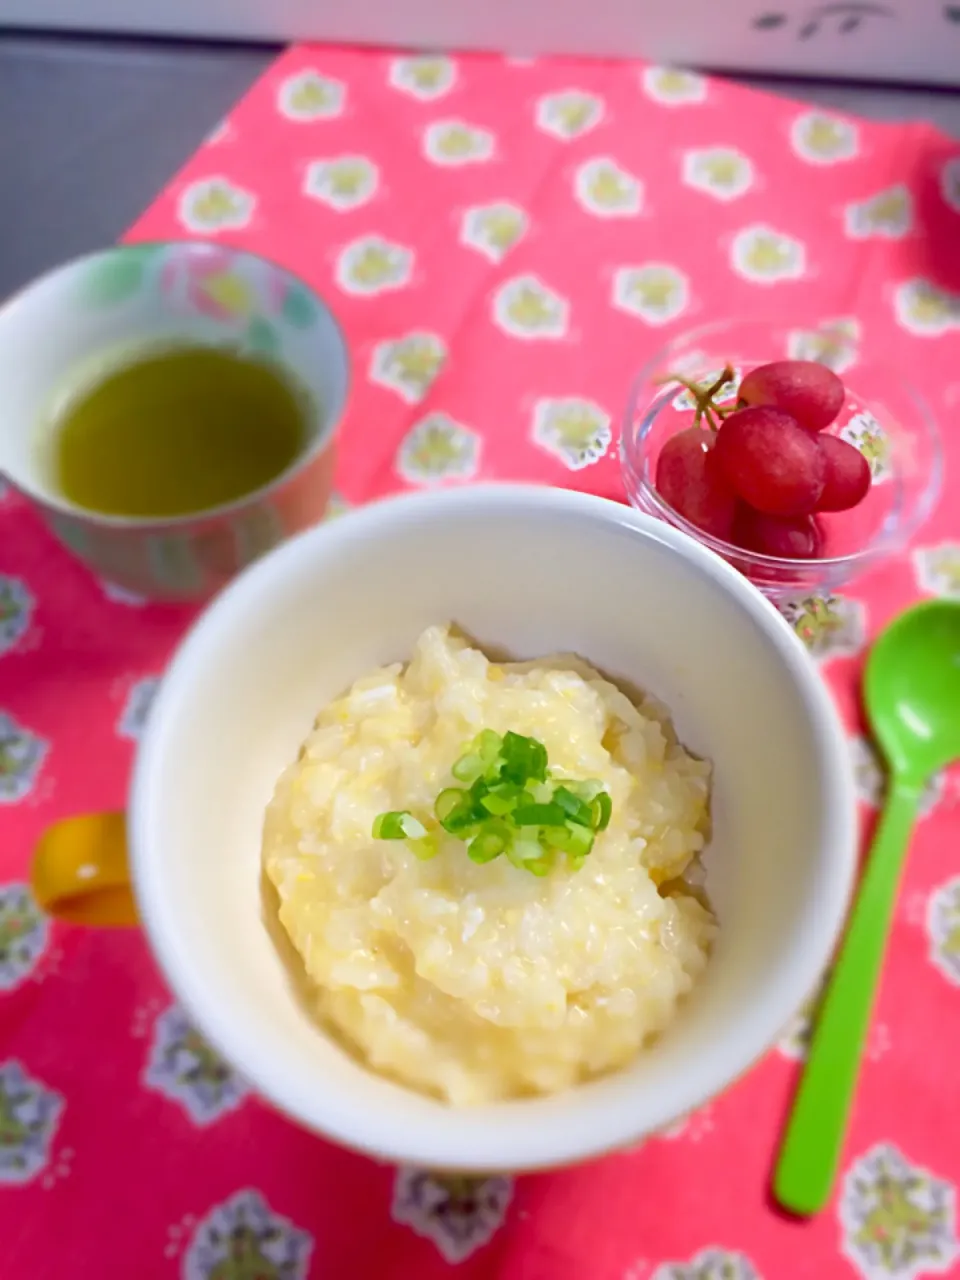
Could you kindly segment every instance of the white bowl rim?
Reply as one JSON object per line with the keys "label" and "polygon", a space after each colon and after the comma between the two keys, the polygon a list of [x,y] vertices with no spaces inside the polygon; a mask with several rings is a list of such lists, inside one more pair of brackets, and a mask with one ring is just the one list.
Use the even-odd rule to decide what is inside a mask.
{"label": "white bowl rim", "polygon": [[[201,613],[180,644],[162,680],[135,763],[128,811],[132,878],[142,920],[153,954],[173,993],[212,1045],[240,1071],[258,1095],[300,1125],[341,1145],[384,1161],[430,1168],[482,1172],[522,1172],[566,1165],[626,1147],[708,1102],[740,1078],[770,1049],[823,974],[843,925],[856,878],[858,851],[857,800],[846,736],[833,699],[801,641],[772,604],[730,565],[684,532],[621,503],[577,491],[520,483],[490,483],[400,495],[376,501],[332,522],[309,529],[277,547],[241,574]],[[190,939],[179,929],[177,908],[163,889],[162,840],[155,838],[160,812],[154,787],[170,725],[181,716],[178,689],[183,675],[209,651],[214,637],[243,633],[236,626],[272,579],[298,575],[300,559],[323,546],[325,555],[380,526],[386,531],[398,522],[442,520],[451,515],[504,509],[565,514],[628,528],[670,549],[720,584],[740,605],[776,648],[808,711],[817,749],[822,752],[826,802],[831,818],[817,917],[785,967],[777,992],[749,1009],[706,1059],[695,1062],[676,1081],[671,1097],[653,1108],[638,1089],[629,1112],[587,1099],[578,1107],[576,1090],[569,1092],[567,1108],[520,1150],[511,1145],[510,1113],[536,1099],[497,1104],[491,1122],[466,1150],[454,1107],[448,1109],[448,1122],[426,1140],[401,1107],[386,1129],[365,1122],[362,1101],[351,1103],[322,1086],[306,1092],[293,1086],[264,1037],[216,1001],[190,960]]]}

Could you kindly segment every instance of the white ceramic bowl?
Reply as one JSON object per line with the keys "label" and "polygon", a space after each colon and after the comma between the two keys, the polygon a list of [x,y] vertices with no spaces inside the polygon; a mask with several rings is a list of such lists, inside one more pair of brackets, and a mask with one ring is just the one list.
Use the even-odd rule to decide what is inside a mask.
{"label": "white ceramic bowl", "polygon": [[[843,920],[855,869],[855,799],[844,733],[818,672],[786,623],[747,581],[711,552],[664,523],[602,499],[546,488],[494,486],[450,490],[383,502],[297,537],[249,569],[207,609],[173,661],[154,705],[136,769],[130,814],[134,882],[148,937],[174,991],[207,1036],[266,1099],[311,1130],[384,1159],[446,1169],[517,1171],[576,1161],[631,1143],[696,1107],[737,1078],[770,1046],[821,975]],[[612,675],[645,687],[668,703],[683,743],[715,762],[714,832],[707,859],[708,885],[722,928],[707,973],[666,1035],[622,1072],[553,1097],[456,1110],[369,1073],[322,1033],[305,1013],[262,918],[259,860],[263,812],[279,772],[293,756],[322,704],[377,664],[406,658],[424,627],[452,619],[482,643],[525,657],[572,649]]]}

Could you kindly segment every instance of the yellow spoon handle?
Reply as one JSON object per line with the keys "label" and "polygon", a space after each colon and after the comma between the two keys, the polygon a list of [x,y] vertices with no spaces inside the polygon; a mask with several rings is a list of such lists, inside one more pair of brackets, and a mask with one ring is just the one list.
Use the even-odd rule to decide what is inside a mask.
{"label": "yellow spoon handle", "polygon": [[125,814],[116,812],[82,815],[63,820],[48,828],[35,849],[31,872],[32,891],[39,906],[50,915],[69,922],[97,926],[132,926],[139,922],[130,882],[127,847]]}

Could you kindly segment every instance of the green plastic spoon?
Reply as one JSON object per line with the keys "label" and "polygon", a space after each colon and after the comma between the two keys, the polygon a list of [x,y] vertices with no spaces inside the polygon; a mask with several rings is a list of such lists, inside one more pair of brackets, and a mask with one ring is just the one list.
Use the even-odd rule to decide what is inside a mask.
{"label": "green plastic spoon", "polygon": [[774,1176],[774,1195],[779,1204],[793,1213],[810,1216],[823,1208],[831,1195],[888,934],[902,868],[924,787],[936,772],[960,757],[960,600],[926,602],[903,614],[880,635],[868,658],[864,680],[864,704],[874,736],[890,766],[889,790],[842,947],[825,992]]}

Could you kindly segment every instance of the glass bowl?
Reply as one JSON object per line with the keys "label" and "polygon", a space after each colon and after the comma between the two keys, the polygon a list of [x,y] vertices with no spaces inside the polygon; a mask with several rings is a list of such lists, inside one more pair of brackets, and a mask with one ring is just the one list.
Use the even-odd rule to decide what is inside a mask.
{"label": "glass bowl", "polygon": [[[637,508],[673,524],[723,556],[772,599],[828,594],[904,547],[933,509],[942,483],[941,439],[933,416],[921,393],[900,375],[892,361],[864,360],[859,357],[857,324],[853,321],[838,321],[815,329],[789,328],[781,322],[723,321],[681,334],[658,353],[642,370],[633,387],[621,436],[621,463],[628,499]],[[694,424],[694,404],[690,393],[677,383],[665,384],[664,379],[678,372],[691,382],[709,386],[729,363],[736,371],[736,380],[717,398],[721,404],[734,401],[740,378],[755,366],[781,358],[815,359],[835,369],[848,390],[841,414],[825,433],[838,434],[858,446],[870,462],[874,480],[865,500],[851,511],[819,515],[824,555],[815,559],[786,559],[748,551],[702,531],[674,510],[656,491],[653,481],[658,454],[667,439]]]}

